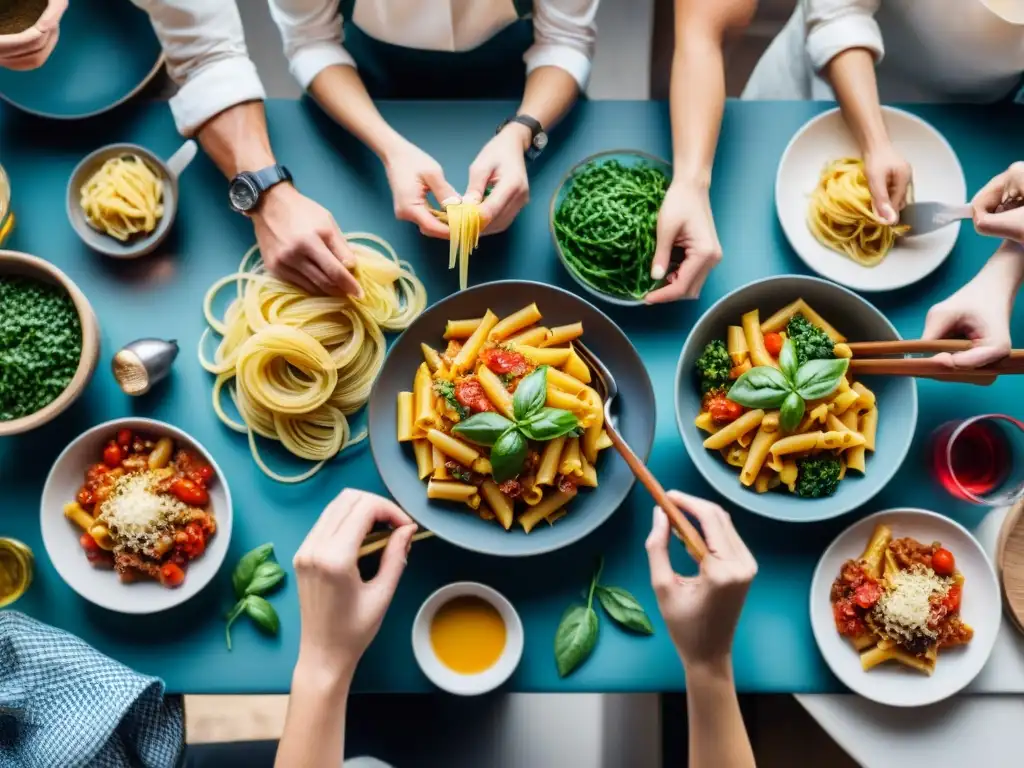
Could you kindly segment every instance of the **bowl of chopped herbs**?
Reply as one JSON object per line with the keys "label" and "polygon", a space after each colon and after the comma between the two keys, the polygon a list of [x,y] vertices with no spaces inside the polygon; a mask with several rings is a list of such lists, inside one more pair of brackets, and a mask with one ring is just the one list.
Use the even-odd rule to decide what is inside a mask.
{"label": "bowl of chopped herbs", "polygon": [[[708,483],[735,505],[769,518],[791,522],[811,522],[836,517],[864,505],[890,482],[908,454],[915,431],[918,412],[916,382],[910,377],[848,376],[849,342],[899,340],[900,334],[880,310],[854,292],[826,280],[808,276],[784,275],[751,282],[722,297],[694,325],[683,347],[676,373],[675,400],[677,424],[691,461]],[[866,457],[858,462],[843,444],[831,444],[844,433],[853,432]],[[734,440],[729,428],[745,419],[754,421],[763,413],[765,436],[759,424]],[[876,428],[872,444],[867,442],[868,427],[861,417],[873,408]],[[851,402],[859,386],[875,398],[862,408],[859,396]],[[783,440],[789,440],[793,451],[781,450]],[[757,349],[745,342],[751,336]]]}
{"label": "bowl of chopped herbs", "polygon": [[99,355],[99,330],[95,313],[81,290],[60,270],[40,258],[14,251],[0,250],[0,437],[23,433],[45,424],[60,414],[81,394],[95,370]]}
{"label": "bowl of chopped herbs", "polygon": [[657,216],[671,179],[671,164],[661,159],[636,150],[612,150],[591,155],[574,166],[565,176],[552,199],[550,211],[550,225],[557,253],[570,276],[592,295],[616,305],[634,306],[643,304],[645,295],[663,283],[650,277],[656,245]]}

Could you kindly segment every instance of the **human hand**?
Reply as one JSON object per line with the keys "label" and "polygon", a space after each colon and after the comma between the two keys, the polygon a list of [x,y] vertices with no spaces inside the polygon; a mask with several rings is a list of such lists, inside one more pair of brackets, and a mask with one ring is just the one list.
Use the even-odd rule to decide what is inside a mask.
{"label": "human hand", "polygon": [[668,550],[671,535],[667,515],[659,508],[655,507],[652,530],[646,541],[652,583],[660,610],[686,670],[718,664],[730,660],[734,633],[749,586],[757,571],[756,561],[735,530],[727,513],[715,503],[674,491],[668,491],[669,498],[683,511],[695,517],[701,526],[708,549],[696,577],[682,577],[674,572]]}
{"label": "human hand", "polygon": [[1014,240],[1019,243],[1024,243],[1024,208],[1019,204],[1024,196],[1024,162],[1019,161],[1012,164],[1007,170],[990,180],[986,186],[976,194],[971,203],[975,228],[981,234]]}
{"label": "human hand", "polygon": [[[377,495],[346,488],[327,506],[299,549],[293,561],[297,580],[302,624],[299,651],[299,663],[325,674],[351,675],[361,657],[377,633],[405,568],[407,553],[417,526],[397,505]],[[378,574],[368,582],[363,582],[358,569],[358,551],[365,537],[377,522],[390,523],[394,530],[382,554]]]}
{"label": "human hand", "polygon": [[684,259],[676,271],[668,275],[668,283],[645,296],[646,303],[658,303],[697,298],[710,272],[722,260],[722,251],[715,227],[707,187],[675,180],[669,187],[659,213],[657,227],[657,244],[651,270],[652,278],[660,281],[668,272],[673,247],[682,247]]}
{"label": "human hand", "polygon": [[362,296],[362,289],[351,271],[356,266],[356,259],[332,215],[323,207],[301,194],[290,183],[280,183],[268,190],[258,209],[251,215],[262,258],[271,273],[313,295],[321,294],[335,296],[349,295]]}
{"label": "human hand", "polygon": [[899,213],[908,202],[908,190],[912,180],[912,168],[895,149],[891,143],[887,142],[864,152],[864,161],[865,173],[870,191],[875,212],[889,225],[898,224]]}
{"label": "human hand", "polygon": [[67,8],[68,0],[49,0],[48,5],[34,25],[26,30],[12,35],[0,35],[0,67],[15,70],[30,70],[42,66],[51,54],[58,41],[60,20]]}
{"label": "human hand", "polygon": [[[509,123],[484,146],[469,169],[469,183],[463,198],[463,202],[479,204],[483,225],[482,234],[492,234],[505,231],[511,224],[519,212],[529,201],[529,185],[524,154],[531,136],[529,128],[518,123]],[[484,197],[488,186],[492,187],[490,194]]]}
{"label": "human hand", "polygon": [[410,142],[402,140],[397,148],[386,155],[384,161],[388,180],[392,190],[395,216],[398,220],[411,222],[417,226],[424,235],[448,240],[450,230],[430,212],[426,193],[431,192],[442,207],[460,201],[458,194],[445,178],[442,168],[431,156]]}
{"label": "human hand", "polygon": [[1002,247],[973,279],[948,298],[932,307],[927,314],[922,338],[928,340],[948,338],[954,336],[970,339],[975,345],[964,352],[936,354],[932,359],[954,369],[973,369],[999,360],[1008,355],[1011,348],[1010,320],[1019,278],[1013,274],[1020,269],[1017,262],[1024,257],[1019,246],[1011,241],[1005,241]]}

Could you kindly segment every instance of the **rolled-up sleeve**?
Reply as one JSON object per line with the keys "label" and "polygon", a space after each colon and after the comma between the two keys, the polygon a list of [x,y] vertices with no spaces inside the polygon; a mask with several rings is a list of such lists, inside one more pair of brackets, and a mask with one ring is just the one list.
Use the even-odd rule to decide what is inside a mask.
{"label": "rolled-up sleeve", "polygon": [[524,54],[528,74],[538,67],[553,66],[563,69],[575,79],[581,89],[586,87],[591,69],[597,34],[595,18],[600,0],[535,0],[533,17],[534,43]]}
{"label": "rolled-up sleeve", "polygon": [[343,19],[340,13],[338,0],[270,0],[271,14],[282,35],[285,52],[292,74],[306,90],[318,74],[329,66],[342,65],[355,66],[354,58],[344,49]]}
{"label": "rolled-up sleeve", "polygon": [[135,4],[147,12],[165,53],[168,73],[180,89],[169,103],[178,129],[185,137],[194,134],[204,123],[224,110],[241,103],[265,99],[265,93],[255,67],[248,55],[241,19],[234,0],[132,0]]}
{"label": "rolled-up sleeve", "polygon": [[806,48],[814,70],[818,73],[836,56],[846,50],[860,47],[869,50],[878,63],[884,55],[883,41],[880,29],[874,17],[879,7],[880,0],[802,0],[805,7],[806,31]]}

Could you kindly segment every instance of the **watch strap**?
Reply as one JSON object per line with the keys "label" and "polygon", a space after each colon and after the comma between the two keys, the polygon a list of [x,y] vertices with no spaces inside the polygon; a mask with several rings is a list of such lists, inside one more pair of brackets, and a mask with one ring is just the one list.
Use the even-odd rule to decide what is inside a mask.
{"label": "watch strap", "polygon": [[[517,123],[526,126],[531,132],[531,142],[525,153],[528,160],[532,160],[538,157],[546,144],[546,137],[542,124],[535,118],[526,114],[517,114],[507,119],[500,124],[497,130],[498,133],[511,123]],[[543,142],[538,142],[538,137],[543,135],[545,139]]]}
{"label": "watch strap", "polygon": [[284,165],[276,164],[251,173],[251,177],[260,192],[261,193],[279,183],[292,181],[292,175]]}

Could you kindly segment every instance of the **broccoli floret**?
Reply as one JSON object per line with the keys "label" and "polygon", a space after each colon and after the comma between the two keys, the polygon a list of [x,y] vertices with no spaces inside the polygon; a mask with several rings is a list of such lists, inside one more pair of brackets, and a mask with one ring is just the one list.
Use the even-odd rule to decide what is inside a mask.
{"label": "broccoli floret", "polygon": [[732,362],[725,344],[720,340],[714,340],[707,345],[696,362],[696,367],[700,380],[702,394],[707,394],[713,390],[720,389],[728,390],[732,383],[730,376]]}
{"label": "broccoli floret", "polygon": [[796,491],[799,496],[811,498],[830,496],[835,492],[840,481],[841,463],[839,459],[831,456],[808,457],[798,462],[798,475]]}
{"label": "broccoli floret", "polygon": [[834,359],[834,343],[826,333],[810,322],[801,314],[796,314],[791,319],[787,327],[787,335],[793,341],[799,366],[810,360],[819,359]]}

